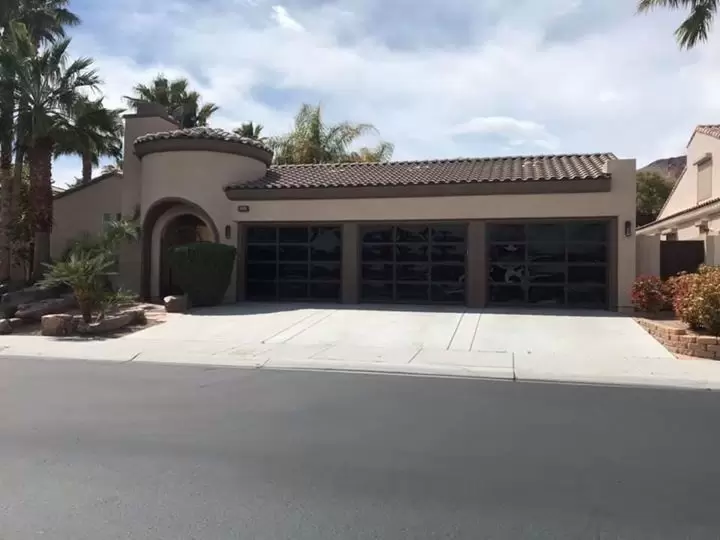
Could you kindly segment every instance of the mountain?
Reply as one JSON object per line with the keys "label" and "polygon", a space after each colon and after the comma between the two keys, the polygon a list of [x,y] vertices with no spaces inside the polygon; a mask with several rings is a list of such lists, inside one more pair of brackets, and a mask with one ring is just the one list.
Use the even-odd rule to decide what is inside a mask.
{"label": "mountain", "polygon": [[640,172],[656,172],[665,176],[675,182],[677,182],[686,166],[687,159],[686,156],[678,156],[676,157],[664,158],[656,160],[637,171]]}

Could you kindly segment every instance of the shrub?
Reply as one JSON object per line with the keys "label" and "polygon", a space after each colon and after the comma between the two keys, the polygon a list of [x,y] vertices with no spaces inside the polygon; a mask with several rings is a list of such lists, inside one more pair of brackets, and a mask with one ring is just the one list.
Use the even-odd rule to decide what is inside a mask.
{"label": "shrub", "polygon": [[174,280],[187,296],[192,306],[211,306],[220,304],[229,285],[236,254],[236,249],[229,245],[207,242],[199,242],[175,247],[171,249],[168,255],[169,264],[172,271]]}
{"label": "shrub", "polygon": [[640,276],[634,282],[632,288],[632,300],[635,310],[650,313],[657,313],[666,308],[668,304],[668,299],[667,288],[660,278],[656,276]]}
{"label": "shrub", "polygon": [[720,335],[720,267],[710,266],[701,266],[697,273],[689,274],[682,274],[669,280],[673,291],[673,310],[678,317],[692,328],[696,330],[703,329],[714,335]]}

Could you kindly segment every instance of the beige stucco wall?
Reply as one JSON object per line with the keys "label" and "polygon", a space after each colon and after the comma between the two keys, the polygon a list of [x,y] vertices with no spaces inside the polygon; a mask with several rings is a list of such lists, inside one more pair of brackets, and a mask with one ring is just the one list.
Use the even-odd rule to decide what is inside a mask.
{"label": "beige stucco wall", "polygon": [[701,133],[695,133],[687,148],[687,168],[657,219],[661,219],[692,207],[698,203],[697,194],[697,168],[694,164],[705,155],[709,153],[713,155],[712,176],[712,189],[711,198],[720,196],[720,139],[715,138]]}
{"label": "beige stucco wall", "polygon": [[[166,131],[177,129],[177,125],[170,120],[157,116],[149,116],[127,115],[125,119],[124,148],[124,160],[123,164],[124,180],[122,195],[120,199],[121,209],[124,216],[134,216],[141,205],[141,188],[142,184],[141,169],[141,163],[134,152],[134,142],[137,137],[150,133]],[[141,277],[141,246],[139,242],[122,247],[120,255],[120,274],[123,287],[136,291],[140,291]]]}
{"label": "beige stucco wall", "polygon": [[61,256],[70,241],[86,233],[95,235],[102,232],[103,222],[103,215],[107,213],[114,214],[121,213],[122,208],[121,201],[124,177],[120,175],[114,175],[98,182],[84,187],[78,190],[59,197],[54,200],[54,224],[51,239],[51,256],[55,258]]}
{"label": "beige stucco wall", "polygon": [[[142,219],[153,204],[169,197],[187,200],[197,205],[209,215],[217,228],[221,242],[233,246],[237,246],[237,228],[233,222],[232,212],[234,205],[226,197],[222,187],[232,182],[254,180],[264,176],[267,167],[259,161],[239,155],[198,151],[192,152],[164,152],[145,155],[141,161],[141,173],[142,177],[141,196]],[[226,296],[227,301],[234,301],[236,292],[236,280],[234,274]],[[151,287],[156,287],[157,274],[151,274]],[[229,226],[229,237],[224,233]]]}
{"label": "beige stucco wall", "polygon": [[[636,254],[634,232],[629,238],[624,235],[624,221],[635,222],[636,170],[635,160],[615,160],[608,163],[612,179],[611,192],[569,194],[515,195],[482,195],[474,196],[365,199],[261,201],[233,201],[231,209],[231,219],[240,222],[260,222],[267,221],[288,222],[329,221],[333,222],[354,221],[447,220],[477,220],[519,218],[617,217],[618,273],[617,277],[618,305],[621,309],[631,307],[630,290],[635,276]],[[238,206],[249,207],[249,212],[238,212]]]}

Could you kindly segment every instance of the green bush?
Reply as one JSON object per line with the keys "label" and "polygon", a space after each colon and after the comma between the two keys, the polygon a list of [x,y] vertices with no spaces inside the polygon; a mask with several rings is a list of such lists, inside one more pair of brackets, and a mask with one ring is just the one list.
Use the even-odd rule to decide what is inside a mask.
{"label": "green bush", "polygon": [[188,297],[191,306],[211,306],[220,304],[229,285],[236,255],[236,249],[229,245],[207,242],[199,242],[175,247],[170,250],[168,257],[170,268],[173,273],[173,280],[183,291]]}

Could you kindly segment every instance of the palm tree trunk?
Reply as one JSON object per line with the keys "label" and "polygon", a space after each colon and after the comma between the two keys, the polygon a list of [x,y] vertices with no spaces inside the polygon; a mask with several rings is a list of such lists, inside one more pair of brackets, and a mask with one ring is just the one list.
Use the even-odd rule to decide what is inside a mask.
{"label": "palm tree trunk", "polygon": [[92,168],[93,164],[91,155],[87,153],[82,153],[82,176],[81,183],[88,183],[92,178]]}
{"label": "palm tree trunk", "polygon": [[13,192],[12,159],[13,125],[13,113],[14,103],[12,86],[7,84],[0,89],[0,282],[10,280],[11,258],[11,239],[10,230],[13,222],[12,205]]}
{"label": "palm tree trunk", "polygon": [[52,229],[53,211],[53,200],[51,183],[52,173],[52,159],[53,141],[47,137],[35,141],[33,145],[28,148],[28,156],[30,171],[30,201],[33,217],[35,233],[35,250],[33,264],[33,279],[41,279],[45,271],[45,264],[50,262],[50,234]]}
{"label": "palm tree trunk", "polygon": [[[24,138],[27,128],[23,118],[19,117],[16,122],[16,133],[14,167],[12,181],[12,196],[10,202],[10,214],[13,220],[18,219],[20,212],[21,203],[20,199],[23,188],[23,176],[26,154],[26,147]],[[24,246],[15,244],[11,246],[11,254],[13,258],[10,270],[11,278],[26,281],[28,277],[26,272],[22,270],[26,265],[26,261],[19,261],[14,259],[22,252]],[[22,101],[18,104],[22,107],[25,105]]]}

